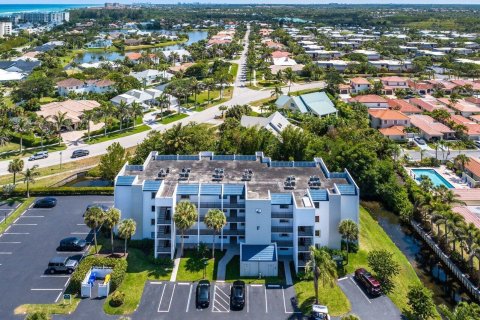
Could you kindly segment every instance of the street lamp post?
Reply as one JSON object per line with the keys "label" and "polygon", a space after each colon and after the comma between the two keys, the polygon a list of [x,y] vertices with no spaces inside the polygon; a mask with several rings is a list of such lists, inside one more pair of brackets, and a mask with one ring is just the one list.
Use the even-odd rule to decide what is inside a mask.
{"label": "street lamp post", "polygon": [[204,262],[204,270],[203,279],[205,279],[206,275],[206,267],[208,263],[207,260],[204,260],[203,264]]}

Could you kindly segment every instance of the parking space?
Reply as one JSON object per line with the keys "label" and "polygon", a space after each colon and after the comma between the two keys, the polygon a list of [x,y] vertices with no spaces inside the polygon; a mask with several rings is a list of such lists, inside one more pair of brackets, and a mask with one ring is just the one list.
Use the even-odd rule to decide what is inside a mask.
{"label": "parking space", "polygon": [[285,319],[302,318],[301,314],[294,309],[291,300],[295,295],[293,287],[285,288],[280,286],[266,287],[262,285],[251,284],[246,286],[246,296],[245,305],[242,310],[234,310],[230,308],[230,297],[231,283],[219,282],[211,282],[209,308],[196,308],[196,289],[197,283],[165,282],[149,282],[145,287],[140,305],[131,318],[136,319],[215,319]]}
{"label": "parking space", "polygon": [[0,223],[3,223],[5,220],[20,204],[19,202],[0,202]]}
{"label": "parking space", "polygon": [[49,209],[29,207],[0,237],[0,292],[9,292],[0,301],[0,319],[9,319],[16,306],[26,303],[52,303],[59,300],[63,292],[68,285],[70,280],[69,274],[45,274],[50,259],[56,256],[70,257],[77,260],[81,259],[84,252],[61,252],[57,251],[58,246],[61,239],[74,236],[85,239],[89,241],[91,237],[89,228],[84,224],[82,215],[87,205],[94,202],[103,201],[113,203],[112,197],[81,196],[77,197],[57,197],[58,201],[56,207]]}
{"label": "parking space", "polygon": [[389,319],[402,319],[401,312],[386,295],[375,297],[369,296],[356,281],[352,275],[348,276],[340,279],[338,283],[342,290],[350,301],[352,308],[352,312],[364,320]]}

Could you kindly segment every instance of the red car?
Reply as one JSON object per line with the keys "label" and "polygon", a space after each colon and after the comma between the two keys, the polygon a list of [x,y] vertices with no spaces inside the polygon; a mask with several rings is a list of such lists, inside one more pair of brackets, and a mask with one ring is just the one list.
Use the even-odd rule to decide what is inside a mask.
{"label": "red car", "polygon": [[382,292],[380,282],[376,279],[368,272],[363,268],[360,268],[355,271],[355,276],[356,280],[362,284],[362,285],[370,295],[376,296],[381,295]]}

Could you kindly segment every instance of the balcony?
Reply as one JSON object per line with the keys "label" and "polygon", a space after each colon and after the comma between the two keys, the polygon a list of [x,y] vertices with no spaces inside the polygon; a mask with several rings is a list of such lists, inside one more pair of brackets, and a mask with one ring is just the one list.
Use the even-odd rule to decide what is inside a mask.
{"label": "balcony", "polygon": [[312,237],[314,236],[314,232],[313,227],[298,227],[298,236],[301,237]]}
{"label": "balcony", "polygon": [[272,226],[271,228],[271,232],[278,233],[293,233],[293,226],[287,226],[283,227],[279,226]]}
{"label": "balcony", "polygon": [[157,225],[160,225],[165,224],[170,225],[172,222],[171,217],[166,217],[163,215],[162,217],[160,213],[157,217]]}
{"label": "balcony", "polygon": [[223,208],[245,208],[245,204],[244,202],[242,203],[227,203],[227,202],[223,204]]}
{"label": "balcony", "polygon": [[273,241],[271,242],[276,242],[277,246],[280,247],[293,247],[293,241]]}
{"label": "balcony", "polygon": [[[224,229],[223,231],[223,235],[245,235],[245,230],[236,230]],[[209,229],[200,229],[200,235],[213,235],[214,233],[214,231]],[[185,230],[185,235],[198,235],[198,229],[190,229],[186,231]],[[221,234],[221,232],[219,232],[215,235],[220,236]],[[180,232],[177,233],[180,235]]]}
{"label": "balcony", "polygon": [[245,217],[243,216],[238,216],[234,217],[227,217],[227,222],[238,222],[236,223],[241,222],[239,223],[245,222]]}
{"label": "balcony", "polygon": [[200,202],[200,208],[205,209],[218,208],[218,209],[222,207],[221,204],[221,202]]}
{"label": "balcony", "polygon": [[272,212],[271,215],[272,218],[281,218],[292,219],[293,217],[293,213],[283,212]]}
{"label": "balcony", "polygon": [[157,238],[160,239],[170,239],[171,237],[171,231],[170,227],[160,226],[158,227],[157,228]]}

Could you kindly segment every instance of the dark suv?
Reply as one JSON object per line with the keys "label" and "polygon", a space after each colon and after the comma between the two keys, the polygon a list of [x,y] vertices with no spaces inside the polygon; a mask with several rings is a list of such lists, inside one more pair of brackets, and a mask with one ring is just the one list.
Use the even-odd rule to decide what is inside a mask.
{"label": "dark suv", "polygon": [[234,309],[240,309],[240,310],[244,308],[245,300],[245,283],[246,282],[237,280],[233,284],[231,288],[230,303],[231,308]]}
{"label": "dark suv", "polygon": [[196,307],[199,308],[207,308],[209,307],[210,299],[210,282],[207,280],[200,280],[198,284],[196,290]]}
{"label": "dark suv", "polygon": [[59,257],[55,257],[50,260],[46,272],[51,274],[58,273],[66,273],[70,274],[74,272],[78,265],[78,261],[71,259],[68,257],[63,257],[57,256]]}
{"label": "dark suv", "polygon": [[368,272],[363,268],[360,268],[355,271],[355,277],[358,282],[360,282],[365,289],[370,295],[375,296],[381,295],[381,286],[378,280],[376,279]]}
{"label": "dark suv", "polygon": [[73,151],[71,158],[76,158],[85,156],[89,155],[89,151],[88,150],[80,149],[81,150],[77,150]]}
{"label": "dark suv", "polygon": [[52,208],[56,206],[57,202],[58,201],[54,198],[50,197],[45,197],[47,198],[38,199],[40,200],[35,201],[34,207],[37,208]]}
{"label": "dark suv", "polygon": [[74,237],[70,237],[64,239],[60,241],[60,244],[58,248],[59,251],[82,251],[85,249],[86,245],[87,244],[85,240]]}

